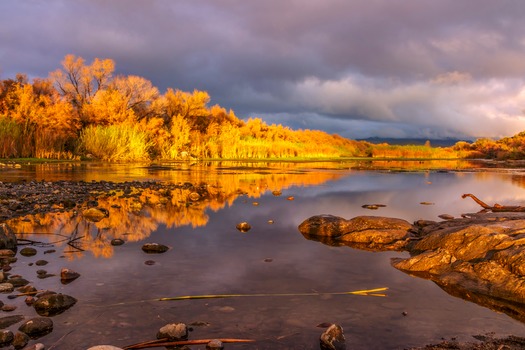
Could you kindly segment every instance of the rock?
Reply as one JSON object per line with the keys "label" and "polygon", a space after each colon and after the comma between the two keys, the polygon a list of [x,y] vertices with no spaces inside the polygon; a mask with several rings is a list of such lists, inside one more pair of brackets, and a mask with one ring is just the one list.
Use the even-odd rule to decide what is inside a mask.
{"label": "rock", "polygon": [[164,326],[158,331],[157,335],[157,339],[167,338],[171,341],[186,340],[188,337],[188,329],[186,324],[182,323],[172,323]]}
{"label": "rock", "polygon": [[28,335],[24,333],[20,332],[16,332],[13,339],[12,344],[15,348],[16,349],[21,349],[25,347],[28,343],[30,339]]}
{"label": "rock", "polygon": [[142,250],[148,254],[163,253],[169,250],[169,247],[166,246],[161,244],[155,243],[147,243],[142,246]]}
{"label": "rock", "polygon": [[213,339],[206,344],[206,350],[223,350],[224,348],[222,341],[221,341],[218,339]]}
{"label": "rock", "polygon": [[111,243],[112,246],[119,246],[124,244],[125,242],[124,240],[117,238],[113,239],[112,239],[110,243]]}
{"label": "rock", "polygon": [[11,312],[17,309],[17,306],[13,305],[3,305],[0,309],[5,312]]}
{"label": "rock", "polygon": [[349,224],[348,220],[337,216],[329,215],[319,215],[308,218],[299,225],[299,231],[304,235],[309,237],[316,236],[339,237],[345,233],[350,232]]}
{"label": "rock", "polygon": [[5,346],[11,344],[14,338],[12,331],[4,329],[0,330],[0,346]]}
{"label": "rock", "polygon": [[14,289],[14,288],[13,284],[9,283],[0,283],[0,293],[11,293]]}
{"label": "rock", "polygon": [[99,345],[88,348],[87,350],[124,350],[121,348],[109,345]]}
{"label": "rock", "polygon": [[359,216],[349,220],[343,218],[330,215],[320,215],[309,218],[299,225],[299,231],[308,239],[317,240],[329,245],[348,245],[356,248],[370,250],[403,250],[413,236],[412,232],[416,228],[406,221],[401,219],[371,216]]}
{"label": "rock", "polygon": [[14,233],[10,227],[5,223],[0,223],[0,249],[16,249],[17,247],[17,239]]}
{"label": "rock", "polygon": [[193,192],[189,194],[188,198],[192,201],[197,201],[199,200],[201,196],[197,192]]}
{"label": "rock", "polygon": [[40,266],[44,266],[48,264],[48,261],[44,260],[39,260],[35,262],[35,265]]}
{"label": "rock", "polygon": [[241,232],[247,232],[251,229],[251,225],[249,223],[245,222],[242,222],[238,224],[237,223],[236,228]]}
{"label": "rock", "polygon": [[39,297],[33,305],[37,313],[41,316],[53,316],[61,313],[73,306],[77,301],[76,299],[70,296],[63,294],[50,294]]}
{"label": "rock", "polygon": [[21,315],[14,315],[10,316],[2,317],[0,319],[0,329],[8,328],[8,327],[21,321],[24,320],[25,317]]}
{"label": "rock", "polygon": [[24,350],[45,350],[45,346],[41,343],[37,343],[23,349]]}
{"label": "rock", "polygon": [[340,325],[332,324],[326,331],[321,334],[320,339],[320,346],[321,350],[346,350],[345,338],[343,333],[343,329]]}
{"label": "rock", "polygon": [[30,338],[35,339],[50,333],[53,329],[53,322],[50,318],[44,317],[37,317],[29,320],[24,323],[20,326],[18,330],[28,335]]}
{"label": "rock", "polygon": [[[306,238],[319,240],[323,243],[337,245],[343,244],[363,249],[377,250],[407,250],[411,255],[407,258],[396,258],[391,260],[392,266],[409,274],[429,279],[434,282],[449,294],[474,302],[499,312],[503,312],[520,321],[525,323],[525,311],[522,306],[525,302],[525,236],[523,228],[525,224],[525,212],[500,212],[492,213],[465,214],[460,218],[447,218],[441,222],[418,220],[413,227],[403,220],[387,218],[359,217],[349,220],[327,215],[313,217],[300,224],[299,229]],[[327,236],[312,236],[318,234]]]}
{"label": "rock", "polygon": [[0,258],[3,258],[14,257],[16,254],[13,250],[9,249],[0,249]]}
{"label": "rock", "polygon": [[12,284],[14,288],[16,288],[24,286],[29,284],[29,281],[19,276],[13,276],[13,277],[8,279],[7,282],[8,283]]}
{"label": "rock", "polygon": [[37,250],[35,248],[29,247],[25,247],[21,249],[20,252],[21,255],[27,257],[33,256],[37,254]]}
{"label": "rock", "polygon": [[98,222],[105,218],[109,216],[109,212],[105,209],[96,207],[92,207],[92,208],[87,209],[82,212],[83,217],[88,221],[94,222]]}
{"label": "rock", "polygon": [[64,285],[65,284],[69,283],[80,277],[80,274],[74,271],[67,268],[62,268],[60,273],[61,281]]}
{"label": "rock", "polygon": [[37,291],[38,290],[34,287],[30,285],[25,285],[27,286],[20,287],[16,290],[20,293],[33,293]]}

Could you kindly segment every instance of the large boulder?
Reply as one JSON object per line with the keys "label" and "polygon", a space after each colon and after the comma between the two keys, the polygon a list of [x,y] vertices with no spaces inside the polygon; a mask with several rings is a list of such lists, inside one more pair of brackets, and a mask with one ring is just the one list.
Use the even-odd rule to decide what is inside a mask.
{"label": "large boulder", "polygon": [[316,240],[326,244],[335,246],[340,245],[345,245],[360,249],[373,250],[403,250],[413,237],[414,226],[408,222],[402,219],[372,216],[359,216],[349,220],[340,217],[329,215],[317,215],[306,220],[299,225],[299,231],[308,239]]}
{"label": "large boulder", "polygon": [[450,294],[475,302],[495,310],[504,312],[521,321],[525,321],[525,229],[525,213],[497,213],[468,214],[461,218],[447,220],[439,222],[421,220],[412,225],[404,220],[389,218],[361,216],[349,220],[329,215],[319,215],[306,220],[298,228],[307,239],[314,239],[330,245],[346,245],[356,248],[372,250],[407,250],[410,254],[409,258],[392,258],[392,266],[409,274],[429,279],[433,281]]}

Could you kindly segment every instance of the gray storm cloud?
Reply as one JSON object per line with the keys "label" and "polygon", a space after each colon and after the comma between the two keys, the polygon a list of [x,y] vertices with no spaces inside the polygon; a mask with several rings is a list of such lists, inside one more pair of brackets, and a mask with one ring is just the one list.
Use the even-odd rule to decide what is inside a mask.
{"label": "gray storm cloud", "polygon": [[200,89],[209,91],[213,102],[234,110],[239,117],[259,116],[273,123],[282,123],[294,128],[317,128],[351,137],[372,136],[494,137],[509,136],[524,130],[525,42],[525,5],[516,0],[466,0],[462,1],[392,0],[284,0],[190,0],[112,0],[51,0],[44,2],[32,0],[3,0],[0,5],[0,78],[7,78],[21,72],[33,77],[43,77],[57,68],[65,55],[72,53],[90,60],[95,57],[115,59],[118,73],[140,75],[150,80],[162,90],[171,87],[187,90]]}

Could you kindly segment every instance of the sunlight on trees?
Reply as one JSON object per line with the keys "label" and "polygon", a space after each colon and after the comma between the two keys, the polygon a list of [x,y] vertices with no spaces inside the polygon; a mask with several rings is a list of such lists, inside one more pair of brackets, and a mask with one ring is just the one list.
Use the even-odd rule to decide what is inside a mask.
{"label": "sunlight on trees", "polygon": [[170,88],[163,94],[148,80],[139,76],[114,76],[115,64],[113,60],[96,58],[90,63],[75,55],[67,55],[61,63],[62,67],[51,73],[49,79],[34,79],[31,83],[23,73],[14,78],[0,81],[0,157],[76,158],[89,156],[109,161],[121,161],[143,159],[177,160],[207,158],[249,158],[254,159],[277,158],[356,157],[395,158],[456,158],[460,157],[525,158],[525,133],[500,140],[479,139],[472,144],[463,142],[449,148],[432,148],[429,141],[423,146],[401,146],[379,145],[356,141],[314,130],[294,130],[279,124],[268,125],[260,118],[239,119],[233,112],[218,105],[208,106],[211,96],[205,91],[195,90],[191,92]]}

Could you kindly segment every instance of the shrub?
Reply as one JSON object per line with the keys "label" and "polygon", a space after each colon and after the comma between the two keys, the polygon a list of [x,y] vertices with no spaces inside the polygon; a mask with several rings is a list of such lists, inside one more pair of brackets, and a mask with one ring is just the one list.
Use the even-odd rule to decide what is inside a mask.
{"label": "shrub", "polygon": [[147,136],[145,132],[139,130],[137,126],[133,126],[126,124],[121,125],[103,126],[88,126],[81,133],[79,141],[79,149],[86,155],[90,155],[94,158],[112,162],[121,161],[141,161],[149,159]]}

